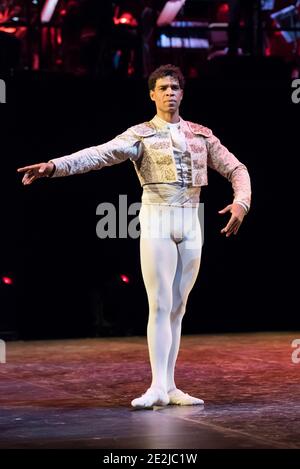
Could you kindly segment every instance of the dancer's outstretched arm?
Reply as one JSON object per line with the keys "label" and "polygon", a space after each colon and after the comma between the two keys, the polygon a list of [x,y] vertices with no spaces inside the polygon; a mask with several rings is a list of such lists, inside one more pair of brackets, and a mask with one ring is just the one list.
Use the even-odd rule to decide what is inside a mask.
{"label": "dancer's outstretched arm", "polygon": [[80,174],[88,172],[92,170],[99,170],[105,166],[109,166],[121,163],[128,159],[137,160],[141,155],[142,149],[140,137],[136,136],[132,130],[127,130],[110,141],[100,145],[83,149],[69,155],[52,159],[49,161],[18,168],[16,172],[25,173],[22,180],[24,185],[30,184],[37,179],[43,177],[61,177],[76,174]]}

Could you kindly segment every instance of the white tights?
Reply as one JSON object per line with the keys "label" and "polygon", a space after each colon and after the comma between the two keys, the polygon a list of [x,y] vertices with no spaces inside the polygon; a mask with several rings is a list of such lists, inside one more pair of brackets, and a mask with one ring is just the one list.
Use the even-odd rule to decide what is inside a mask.
{"label": "white tights", "polygon": [[199,271],[202,245],[201,232],[197,208],[177,207],[158,205],[142,205],[140,213],[141,234],[140,245],[142,274],[147,293],[149,306],[149,317],[147,329],[147,336],[152,375],[151,388],[158,388],[168,392],[176,388],[174,377],[175,366],[180,344],[182,319],[184,315],[189,294],[196,280]]}

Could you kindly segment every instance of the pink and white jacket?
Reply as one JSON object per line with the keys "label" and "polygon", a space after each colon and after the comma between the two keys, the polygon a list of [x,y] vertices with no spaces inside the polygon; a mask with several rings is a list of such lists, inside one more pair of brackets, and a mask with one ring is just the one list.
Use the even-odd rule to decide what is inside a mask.
{"label": "pink and white jacket", "polygon": [[[108,142],[100,145],[87,148],[63,157],[49,160],[54,163],[56,168],[53,177],[59,177],[83,173],[120,163],[129,159],[133,162],[136,171],[141,185],[152,183],[172,183],[178,180],[170,133],[168,130],[157,128],[152,120],[132,127]],[[249,211],[251,200],[251,185],[248,170],[213,134],[211,130],[201,125],[180,119],[181,128],[185,135],[187,150],[191,156],[192,183],[194,187],[208,185],[207,167],[214,169],[231,182],[234,194],[234,202],[239,202]]]}

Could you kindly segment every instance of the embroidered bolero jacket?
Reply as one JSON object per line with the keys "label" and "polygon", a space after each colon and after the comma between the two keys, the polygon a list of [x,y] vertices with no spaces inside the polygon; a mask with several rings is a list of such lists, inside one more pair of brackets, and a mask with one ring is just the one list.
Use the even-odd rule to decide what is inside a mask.
{"label": "embroidered bolero jacket", "polygon": [[[149,183],[170,183],[178,181],[170,132],[168,128],[158,129],[152,120],[131,127],[107,143],[87,148],[63,157],[51,159],[56,168],[53,177],[66,176],[100,169],[106,166],[117,164],[129,159],[133,162],[137,175],[142,186]],[[241,202],[249,211],[251,200],[251,187],[249,174],[246,166],[233,155],[207,127],[180,119],[181,128],[186,140],[186,149],[189,153],[191,158],[192,186],[204,186],[208,184],[207,169],[209,167],[218,172],[231,182],[234,194],[234,202]]]}

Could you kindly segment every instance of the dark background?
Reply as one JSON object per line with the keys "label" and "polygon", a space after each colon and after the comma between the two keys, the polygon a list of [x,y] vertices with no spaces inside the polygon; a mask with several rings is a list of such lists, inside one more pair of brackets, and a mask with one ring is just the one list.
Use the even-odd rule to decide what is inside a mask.
{"label": "dark background", "polygon": [[[146,80],[136,78],[101,80],[81,77],[61,76],[39,72],[22,74],[7,79],[7,104],[0,107],[1,187],[0,274],[13,277],[13,285],[0,285],[1,330],[14,332],[14,336],[23,339],[145,334],[147,318],[147,301],[139,266],[139,240],[125,239],[99,239],[96,235],[96,206],[102,202],[111,202],[117,205],[119,194],[127,194],[129,202],[140,201],[141,189],[132,164],[128,162],[88,174],[50,180],[41,180],[24,188],[16,171],[17,167],[64,155],[83,148],[105,142],[130,126],[153,117],[154,109],[148,97]],[[232,201],[231,185],[217,173],[209,171],[209,184],[202,192],[202,200],[205,204],[205,240],[200,274],[189,300],[183,328],[184,333],[289,329],[299,329],[299,311],[291,299],[294,291],[292,269],[297,266],[293,233],[297,234],[297,192],[297,171],[300,105],[291,102],[291,82],[288,71],[282,63],[246,59],[237,66],[217,62],[197,79],[188,79],[181,115],[211,128],[221,140],[248,168],[252,179],[253,197],[252,207],[237,236],[227,239],[219,234],[227,219],[216,212]],[[120,274],[127,274],[131,281],[127,285],[119,279]]]}

